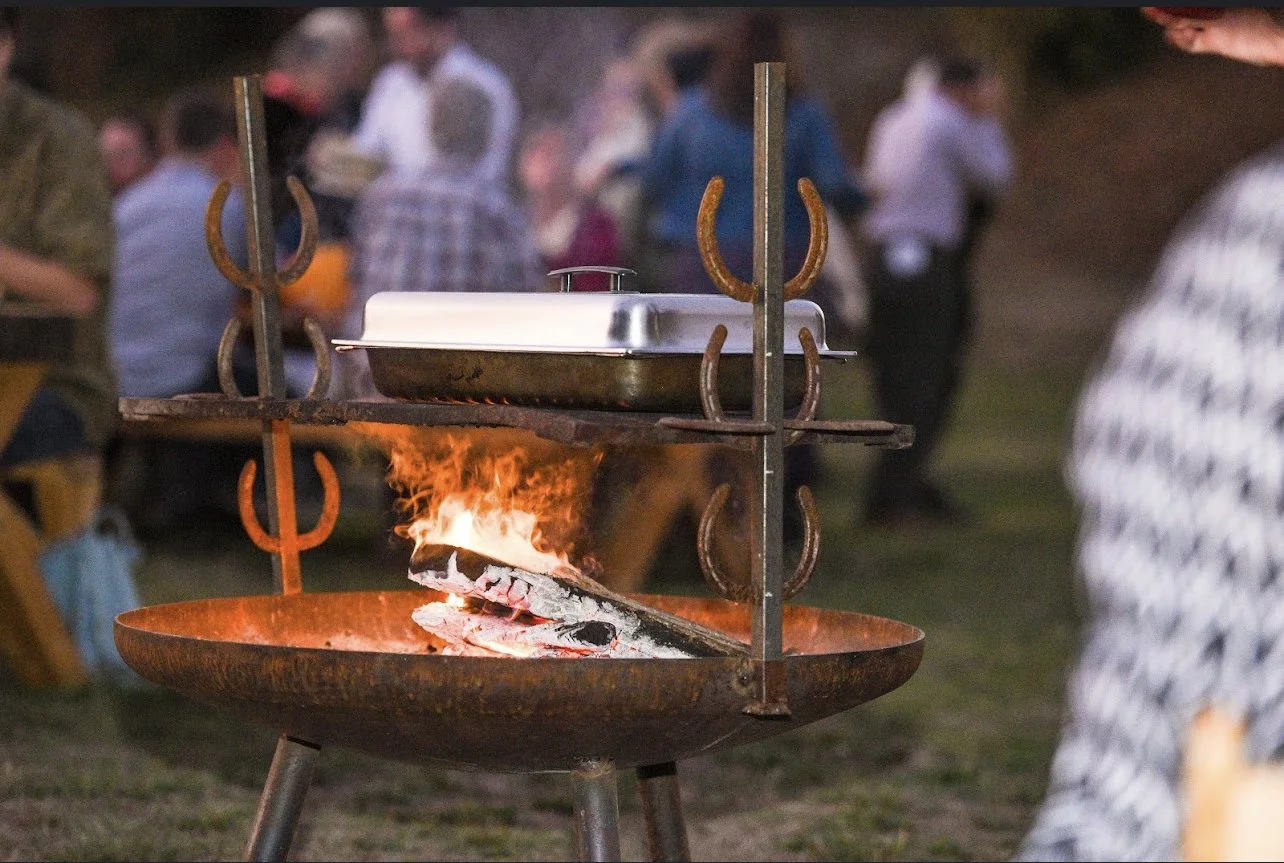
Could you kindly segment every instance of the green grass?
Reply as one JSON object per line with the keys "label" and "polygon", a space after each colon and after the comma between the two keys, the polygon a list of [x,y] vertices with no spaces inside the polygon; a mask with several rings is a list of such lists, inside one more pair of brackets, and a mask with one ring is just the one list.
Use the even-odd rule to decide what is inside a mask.
{"label": "green grass", "polygon": [[[1082,377],[1073,365],[1013,368],[978,363],[970,375],[937,468],[975,516],[970,525],[908,533],[866,531],[857,524],[859,491],[875,453],[859,445],[833,445],[822,450],[823,478],[815,486],[824,532],[818,572],[795,602],[888,616],[921,627],[927,634],[923,665],[904,686],[868,704],[762,742],[685,761],[679,766],[693,857],[700,859],[880,860],[998,860],[1013,853],[1043,793],[1078,625],[1071,575],[1075,516],[1061,476],[1070,407]],[[250,725],[163,691],[47,693],[24,690],[0,678],[0,858],[39,860],[209,860],[240,857],[277,738],[274,729]],[[575,855],[570,777],[562,775],[502,775],[422,768],[337,749],[323,751],[292,852],[295,859],[420,859],[555,860]],[[138,580],[145,603],[271,591],[269,559],[236,533],[197,546],[180,542],[150,547]],[[334,540],[303,556],[305,590],[405,588],[403,551],[379,534],[378,519],[346,511]],[[687,531],[676,532],[647,589],[657,592],[704,594]],[[872,417],[861,368],[826,379],[825,415],[832,417]],[[647,858],[635,780],[627,771],[619,780],[623,851],[627,860]]]}

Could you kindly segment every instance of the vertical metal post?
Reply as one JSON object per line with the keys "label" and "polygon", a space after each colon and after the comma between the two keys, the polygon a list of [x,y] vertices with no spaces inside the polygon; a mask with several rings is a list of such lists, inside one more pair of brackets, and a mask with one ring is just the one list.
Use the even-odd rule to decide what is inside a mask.
{"label": "vertical metal post", "polygon": [[620,861],[618,792],[614,764],[608,760],[588,760],[579,765],[573,774],[576,836],[581,861]]}
{"label": "vertical metal post", "polygon": [[680,798],[680,792],[675,761],[662,764],[643,766],[636,769],[643,812],[647,843],[651,860],[682,863],[691,859]]}
{"label": "vertical metal post", "polygon": [[234,82],[241,176],[243,181],[250,271],[254,287],[251,294],[259,396],[267,398],[284,398],[286,393],[280,319],[279,299],[276,291],[275,242],[271,207],[265,119],[261,75],[236,76]]}
{"label": "vertical metal post", "polygon": [[[259,398],[284,399],[286,395],[282,333],[275,258],[276,249],[271,208],[265,120],[261,75],[247,75],[234,78],[235,104],[241,173],[244,190],[256,364]],[[288,420],[262,420],[266,496],[270,534],[282,538],[281,550],[271,553],[276,590],[284,595],[301,592],[297,542],[288,541],[297,534]]]}
{"label": "vertical metal post", "polygon": [[274,757],[261,797],[244,858],[249,861],[285,861],[295,833],[299,816],[318,761],[320,749],[315,745],[283,735],[278,740]]}
{"label": "vertical metal post", "polygon": [[754,298],[754,369],[753,420],[771,424],[773,432],[753,439],[753,456],[758,485],[752,503],[752,579],[755,587],[752,627],[752,658],[756,673],[754,698],[745,711],[763,717],[784,717],[789,715],[782,657],[783,582],[783,385],[784,381],[783,182],[785,135],[785,63],[759,63],[755,65],[753,258]]}

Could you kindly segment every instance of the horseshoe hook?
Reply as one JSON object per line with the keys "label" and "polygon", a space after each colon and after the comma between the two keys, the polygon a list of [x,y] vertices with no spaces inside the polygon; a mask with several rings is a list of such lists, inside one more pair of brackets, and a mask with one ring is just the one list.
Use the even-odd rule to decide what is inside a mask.
{"label": "horseshoe hook", "polygon": [[796,493],[796,499],[803,516],[803,544],[798,563],[792,576],[784,582],[782,589],[784,599],[789,599],[801,592],[812,576],[818,559],[820,543],[819,516],[813,495],[807,486],[800,486]]}
{"label": "horseshoe hook", "polygon": [[220,340],[217,352],[217,370],[220,387],[225,395],[231,399],[241,399],[243,396],[236,382],[233,370],[233,352],[242,328],[241,320],[237,317],[232,317],[226,325]]}
{"label": "horseshoe hook", "polygon": [[246,290],[254,292],[257,288],[251,275],[237,265],[232,259],[223,240],[221,221],[224,207],[231,191],[232,185],[226,180],[221,180],[215,188],[207,205],[204,227],[207,246],[210,256],[219,272],[230,282]]}
{"label": "horseshoe hook", "polygon": [[718,323],[713,331],[702,358],[700,370],[699,385],[702,408],[706,419],[717,422],[726,421],[726,415],[721,405],[718,390],[718,382],[720,353],[728,334],[726,326]]}
{"label": "horseshoe hook", "polygon": [[[282,532],[287,538],[271,535],[264,530],[258,521],[253,504],[253,486],[257,471],[257,463],[253,460],[246,461],[239,478],[238,493],[238,508],[242,524],[250,538],[258,548],[269,553],[294,552],[309,550],[318,546],[328,538],[336,523],[339,512],[339,487],[336,471],[322,451],[314,451],[313,461],[321,479],[324,493],[321,513],[314,528],[305,534],[290,536],[296,532],[285,528]],[[282,513],[283,517],[293,518],[295,513]]]}
{"label": "horseshoe hook", "polygon": [[717,210],[726,184],[721,176],[716,175],[710,179],[702,196],[697,216],[697,243],[702,262],[709,277],[722,293],[742,302],[753,302],[757,286],[741,280],[734,276],[727,266],[719,248],[716,235],[716,222]]}
{"label": "horseshoe hook", "polygon": [[325,334],[320,325],[315,322],[311,317],[304,317],[303,326],[313,350],[316,361],[316,368],[312,382],[305,398],[314,399],[326,398],[330,385],[332,372],[332,360]]}
{"label": "horseshoe hook", "polygon": [[[726,183],[720,175],[710,179],[702,196],[697,216],[697,244],[704,267],[711,280],[722,293],[742,302],[753,302],[758,286],[738,279],[728,268],[719,248],[716,235],[716,221],[717,211]],[[784,300],[799,298],[810,289],[820,274],[828,247],[828,226],[824,205],[812,181],[807,178],[800,178],[797,186],[808,214],[810,230],[808,251],[800,271],[784,285]]]}
{"label": "horseshoe hook", "polygon": [[[808,422],[814,419],[820,403],[821,389],[821,368],[819,352],[813,335],[806,326],[799,331],[799,339],[803,349],[805,368],[805,392],[803,401],[799,409],[796,419],[801,421]],[[805,433],[800,430],[793,430],[786,433],[783,442],[785,446],[794,445]]]}
{"label": "horseshoe hook", "polygon": [[737,583],[727,578],[718,568],[713,549],[713,533],[717,518],[729,498],[731,487],[727,482],[717,488],[706,506],[699,523],[697,549],[701,569],[706,581],[719,596],[735,602],[748,602],[752,597],[752,589],[750,583]]}
{"label": "horseshoe hook", "polygon": [[810,289],[820,274],[828,249],[828,223],[823,203],[812,181],[807,178],[799,178],[798,189],[809,217],[809,245],[804,262],[798,273],[784,285],[784,297],[786,301],[800,297]]}
{"label": "horseshoe hook", "polygon": [[[706,581],[719,596],[735,602],[748,602],[753,598],[756,584],[733,582],[723,574],[717,565],[713,549],[713,532],[716,521],[730,496],[731,484],[724,483],[715,490],[701,517],[698,530],[697,550],[702,572]],[[803,517],[803,545],[798,563],[792,576],[783,583],[782,590],[783,598],[787,600],[798,594],[810,580],[818,560],[820,540],[818,510],[809,487],[800,486],[795,495]]]}
{"label": "horseshoe hook", "polygon": [[318,216],[313,202],[305,186],[295,176],[291,175],[286,178],[287,186],[299,210],[301,223],[301,233],[298,247],[290,263],[277,277],[278,286],[288,285],[298,280],[306,271],[312,262],[318,242]]}

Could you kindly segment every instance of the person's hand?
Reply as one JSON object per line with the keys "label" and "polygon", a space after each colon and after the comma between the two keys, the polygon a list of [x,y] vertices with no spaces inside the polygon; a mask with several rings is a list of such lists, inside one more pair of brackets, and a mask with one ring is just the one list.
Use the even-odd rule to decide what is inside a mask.
{"label": "person's hand", "polygon": [[[1142,7],[1143,15],[1164,29],[1164,38],[1169,44],[1193,54],[1216,54],[1256,65],[1284,65],[1284,28],[1271,11],[1258,7],[1209,8],[1199,7]],[[1178,9],[1187,14],[1174,14]]]}
{"label": "person's hand", "polygon": [[320,132],[313,139],[308,148],[305,158],[314,188],[321,193],[348,198],[354,198],[385,169],[384,163],[366,156],[357,149],[347,135],[337,132]]}

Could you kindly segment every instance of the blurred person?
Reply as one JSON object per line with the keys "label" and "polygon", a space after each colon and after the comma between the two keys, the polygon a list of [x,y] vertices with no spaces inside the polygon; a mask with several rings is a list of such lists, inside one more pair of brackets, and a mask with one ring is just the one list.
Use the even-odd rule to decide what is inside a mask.
{"label": "blurred person", "polygon": [[957,57],[941,61],[930,89],[920,80],[904,97],[881,110],[869,130],[864,177],[874,201],[862,221],[864,279],[869,293],[867,353],[881,419],[914,426],[915,440],[909,449],[880,451],[868,481],[863,517],[867,524],[895,526],[958,521],[966,517],[961,507],[928,473],[954,406],[972,325],[972,301],[963,247],[976,223],[976,202],[994,200],[1006,192],[1014,176],[1011,144],[1001,123],[998,82],[971,58]]}
{"label": "blurred person", "polygon": [[[352,289],[343,329],[344,338],[360,338],[366,301],[376,293],[390,291],[538,291],[548,286],[527,215],[505,188],[485,179],[475,168],[486,157],[495,108],[485,90],[464,78],[444,78],[434,81],[430,133],[437,156],[434,164],[412,172],[389,172],[376,179],[358,199],[353,236]],[[362,350],[339,355],[335,369],[350,398],[376,396]]]}
{"label": "blurred person", "polygon": [[632,41],[630,60],[639,75],[650,112],[658,120],[666,116],[688,90],[702,82],[712,61],[719,30],[717,22],[711,19],[665,17],[650,23],[641,29]]}
{"label": "blurred person", "polygon": [[383,7],[382,21],[394,59],[377,73],[363,106],[361,119],[351,139],[356,149],[396,170],[416,171],[437,161],[438,151],[427,133],[435,107],[432,84],[439,79],[464,78],[485,92],[492,106],[492,116],[483,154],[473,167],[486,182],[511,183],[513,151],[519,120],[518,104],[508,78],[494,65],[478,55],[457,36],[457,8],[422,5],[418,7]]}
{"label": "blurred person", "polygon": [[153,124],[143,115],[130,112],[110,115],[100,126],[98,133],[98,146],[107,171],[109,189],[114,197],[151,170],[158,160],[158,142]]}
{"label": "blurred person", "polygon": [[797,63],[793,62],[784,25],[777,13],[753,9],[734,18],[717,47],[706,80],[681,96],[659,130],[643,172],[643,193],[650,216],[646,230],[655,265],[645,283],[647,290],[702,293],[717,292],[704,270],[696,242],[695,228],[699,206],[709,179],[718,174],[726,183],[717,218],[717,238],[728,267],[745,279],[752,271],[753,229],[753,141],[754,65],[759,62],[787,62],[784,175],[784,270],[787,275],[800,269],[811,237],[808,214],[796,189],[799,178],[810,177],[824,201],[846,218],[858,214],[867,202],[863,191],[840,154],[831,120],[822,105],[802,89]]}
{"label": "blurred person", "polygon": [[[621,266],[616,226],[609,213],[591,196],[583,194],[576,186],[567,128],[563,124],[547,123],[531,132],[524,143],[518,161],[519,180],[544,268],[548,271],[574,266]],[[581,274],[574,281],[574,290],[604,291],[609,289],[609,277],[605,274]]]}
{"label": "blurred person", "polygon": [[101,454],[117,422],[116,383],[106,336],[106,314],[111,297],[114,244],[110,194],[93,124],[84,116],[8,76],[20,31],[20,14],[16,7],[0,7],[0,291],[6,301],[42,303],[75,318],[73,355],[50,366],[41,385],[21,415],[10,439],[0,451],[0,466],[10,466],[62,455]]}
{"label": "blurred person", "polygon": [[615,222],[623,259],[633,261],[640,255],[641,205],[641,170],[647,159],[660,118],[669,111],[679,94],[701,83],[713,53],[711,28],[707,23],[664,19],[641,30],[630,53],[612,59],[579,118],[587,140],[575,162],[575,181],[582,195],[595,198]]}
{"label": "blurred person", "polygon": [[640,188],[640,169],[650,149],[655,124],[645,104],[641,77],[632,57],[620,56],[608,63],[601,80],[580,113],[577,124],[585,141],[573,163],[573,182],[579,194],[595,201],[610,217],[615,225],[622,259],[632,261],[636,256],[636,236]]}
{"label": "blurred person", "polygon": [[[161,131],[162,156],[154,169],[116,198],[113,215],[118,244],[113,273],[116,286],[107,310],[110,344],[121,396],[161,398],[196,392],[221,392],[217,371],[217,352],[223,329],[236,312],[240,290],[221,275],[208,253],[204,229],[205,210],[217,184],[223,179],[240,186],[236,120],[230,102],[201,87],[178,91],[167,100]],[[201,517],[212,504],[213,481],[234,485],[239,463],[228,465],[229,451],[206,444],[156,441],[136,444],[135,451],[114,453],[113,474],[119,477],[120,459],[130,458],[145,475],[136,480],[142,501],[123,500],[143,533],[162,532]],[[244,266],[248,258],[242,193],[236,188],[223,210],[223,238],[232,257]],[[238,356],[238,380],[243,392],[254,392],[257,380],[248,354]]]}
{"label": "blurred person", "polygon": [[[355,8],[329,7],[312,10],[292,26],[274,45],[269,71],[262,77],[272,204],[279,264],[284,266],[297,249],[302,235],[301,215],[287,187],[287,177],[294,176],[305,186],[317,212],[317,244],[311,264],[299,279],[281,288],[279,296],[284,345],[283,355],[288,392],[297,397],[306,393],[316,372],[316,359],[302,322],[309,317],[328,333],[339,328],[349,293],[350,235],[355,196],[352,191],[332,184],[314,172],[308,153],[327,138],[344,139],[354,131],[360,119],[361,104],[376,66],[375,44],[364,14]],[[240,314],[247,324],[250,319],[250,297],[242,294]],[[248,348],[252,337],[247,327],[243,341]]]}
{"label": "blurred person", "polygon": [[368,91],[375,64],[375,45],[364,15],[354,8],[328,7],[312,10],[288,30],[274,46],[269,71],[262,77],[273,189],[274,215],[281,224],[277,242],[290,254],[296,248],[300,232],[299,216],[284,181],[289,174],[305,182],[317,208],[320,240],[342,239],[348,235],[352,196],[334,194],[312,177],[306,154],[318,136],[349,136],[359,124],[362,101]]}
{"label": "blurred person", "polygon": [[[1066,476],[1082,514],[1076,556],[1087,616],[1083,640],[1069,679],[1060,741],[1054,753],[1046,797],[1017,855],[1020,860],[1175,860],[1187,855],[1182,840],[1192,801],[1183,785],[1183,761],[1194,719],[1211,706],[1243,720],[1247,758],[1254,763],[1284,758],[1284,536],[1280,529],[1284,497],[1284,340],[1280,336],[1284,313],[1284,141],[1280,141],[1228,171],[1175,228],[1144,292],[1117,323],[1109,350],[1080,394]],[[1159,10],[1146,10],[1179,48],[1284,66],[1284,26],[1262,9],[1228,9],[1215,21],[1188,21]]]}

